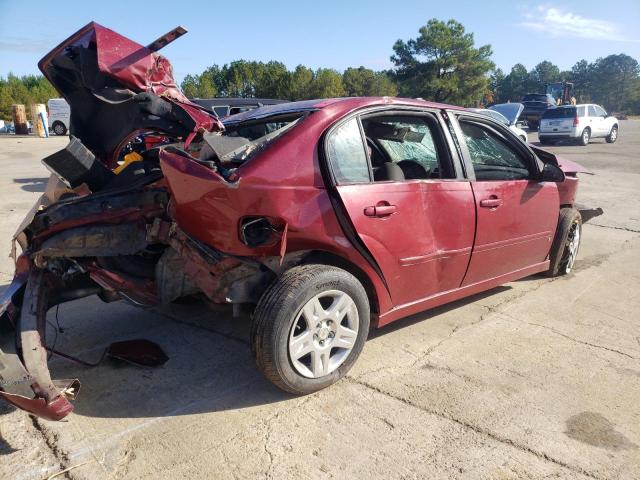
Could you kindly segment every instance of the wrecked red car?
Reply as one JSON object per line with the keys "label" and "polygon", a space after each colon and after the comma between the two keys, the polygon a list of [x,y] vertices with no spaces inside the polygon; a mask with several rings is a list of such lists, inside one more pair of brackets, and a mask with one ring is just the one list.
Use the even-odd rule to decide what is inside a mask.
{"label": "wrecked red car", "polygon": [[267,106],[220,120],[185,98],[175,84],[169,62],[156,51],[185,32],[178,28],[145,47],[92,22],[58,46],[39,63],[40,69],[71,105],[71,140],[66,148],[42,160],[52,173],[46,190],[14,237],[16,276],[0,300],[0,395],[13,404],[46,419],[59,420],[72,411],[71,400],[80,386],[76,380],[51,380],[46,355],[53,352],[45,337],[46,312],[54,305],[95,294],[106,302],[125,300],[142,306],[166,304],[191,295],[203,295],[215,303],[253,306],[252,349],[258,368],[281,389],[298,394],[310,393],[336,382],[351,368],[363,348],[370,326],[379,327],[405,316],[539,272],[561,275],[571,271],[578,253],[583,215],[574,205],[580,166],[521,142],[509,129],[485,116],[458,107],[400,98],[348,98],[306,101]]}

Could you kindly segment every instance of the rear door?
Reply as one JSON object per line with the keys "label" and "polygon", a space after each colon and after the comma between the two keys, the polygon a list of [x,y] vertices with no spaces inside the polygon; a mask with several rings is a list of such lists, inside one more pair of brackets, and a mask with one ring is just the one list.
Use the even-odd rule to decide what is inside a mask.
{"label": "rear door", "polygon": [[448,143],[450,135],[443,130],[438,115],[430,113],[402,112],[388,110],[352,117],[334,127],[326,136],[326,149],[333,181],[354,232],[378,265],[388,286],[394,305],[398,306],[417,301],[459,287],[469,262],[475,227],[475,213],[473,196],[469,182],[464,180],[454,167]]}
{"label": "rear door", "polygon": [[509,130],[479,118],[461,115],[454,127],[461,141],[474,195],[477,215],[477,228],[471,261],[463,285],[470,285],[531,267],[542,267],[548,256],[558,220],[559,210],[559,196],[556,184],[539,181],[540,168],[534,155],[522,142],[517,142]]}

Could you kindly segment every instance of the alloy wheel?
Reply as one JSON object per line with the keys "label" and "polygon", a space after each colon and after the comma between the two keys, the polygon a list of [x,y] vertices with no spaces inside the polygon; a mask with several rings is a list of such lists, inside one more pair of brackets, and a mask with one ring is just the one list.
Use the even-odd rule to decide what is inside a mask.
{"label": "alloy wheel", "polygon": [[316,295],[305,304],[299,312],[293,324],[289,335],[288,348],[289,357],[294,368],[300,375],[309,378],[318,378],[326,376],[342,365],[352,351],[358,335],[359,321],[357,307],[353,299],[346,293],[338,290],[329,290]]}
{"label": "alloy wheel", "polygon": [[569,274],[572,269],[576,259],[580,244],[581,229],[579,224],[576,222],[571,225],[571,228],[567,240],[566,255],[565,272]]}

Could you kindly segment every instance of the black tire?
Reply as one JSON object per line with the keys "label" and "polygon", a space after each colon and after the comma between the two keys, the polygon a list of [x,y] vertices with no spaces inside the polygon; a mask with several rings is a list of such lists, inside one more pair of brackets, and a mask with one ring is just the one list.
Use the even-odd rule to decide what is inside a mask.
{"label": "black tire", "polygon": [[609,143],[613,143],[617,140],[618,134],[618,129],[617,125],[614,125],[611,130],[609,134],[606,138],[606,142]]}
{"label": "black tire", "polygon": [[[578,252],[580,239],[582,235],[582,218],[580,213],[576,208],[567,207],[560,210],[559,220],[557,229],[550,253],[550,263],[548,275],[554,277],[568,274],[572,269]],[[571,242],[575,237],[576,229],[578,233],[577,246],[576,244],[573,256],[570,247]]]}
{"label": "black tire", "polygon": [[55,134],[59,136],[61,136],[66,135],[67,131],[67,129],[63,122],[58,121],[54,121],[52,125],[52,129]]}
{"label": "black tire", "polygon": [[552,143],[551,140],[546,137],[539,137],[539,142],[543,145],[548,145]]}
{"label": "black tire", "polygon": [[578,144],[583,146],[587,146],[589,143],[591,135],[591,131],[588,127],[583,130],[583,131],[578,139]]}
{"label": "black tire", "polygon": [[[322,389],[334,383],[344,376],[354,364],[363,348],[368,335],[370,320],[369,302],[366,292],[360,282],[347,271],[331,266],[316,264],[308,264],[294,267],[282,274],[263,294],[255,310],[251,335],[251,347],[257,365],[267,379],[283,390],[299,395],[305,395]],[[358,332],[352,348],[343,363],[327,375],[316,378],[307,378],[296,370],[289,355],[289,338],[295,323],[299,322],[301,310],[308,302],[323,291],[340,291],[350,296],[357,308],[358,318]]]}
{"label": "black tire", "polygon": [[539,128],[539,122],[531,121],[532,122],[527,122],[527,123],[529,130],[533,131],[537,131]]}

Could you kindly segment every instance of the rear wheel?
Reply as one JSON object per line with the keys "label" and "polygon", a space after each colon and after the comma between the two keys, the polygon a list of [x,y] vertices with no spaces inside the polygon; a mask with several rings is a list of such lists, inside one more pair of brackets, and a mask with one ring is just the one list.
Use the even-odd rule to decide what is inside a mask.
{"label": "rear wheel", "polygon": [[61,122],[59,121],[55,121],[52,126],[52,129],[55,134],[61,136],[66,134],[67,133],[67,129],[65,125]]}
{"label": "rear wheel", "polygon": [[315,264],[294,267],[286,272],[264,293],[255,311],[251,339],[252,350],[258,367],[268,379],[283,390],[296,394],[308,394],[326,387],[338,381],[353,366],[365,343],[369,328],[369,305],[366,293],[359,281],[351,274],[339,268]]}
{"label": "rear wheel", "polygon": [[553,276],[560,276],[570,273],[573,268],[579,249],[581,238],[582,218],[578,210],[574,208],[562,208],[560,213],[558,226],[550,254],[550,266],[548,271],[548,275]]}
{"label": "rear wheel", "polygon": [[589,128],[585,128],[582,132],[582,133],[578,140],[578,143],[583,146],[587,146],[589,144],[591,133]]}
{"label": "rear wheel", "polygon": [[614,125],[611,130],[609,134],[606,138],[606,142],[609,143],[613,143],[617,140],[618,134],[618,127]]}

